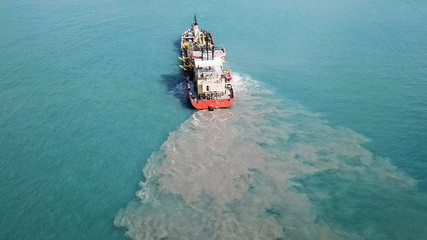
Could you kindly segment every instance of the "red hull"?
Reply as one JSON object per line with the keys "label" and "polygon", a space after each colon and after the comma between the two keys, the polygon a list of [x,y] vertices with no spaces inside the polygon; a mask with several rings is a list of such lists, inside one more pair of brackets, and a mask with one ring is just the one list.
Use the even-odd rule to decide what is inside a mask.
{"label": "red hull", "polygon": [[228,108],[229,107],[233,104],[234,100],[234,97],[227,99],[222,99],[202,100],[194,100],[194,98],[191,98],[190,93],[191,90],[189,89],[191,88],[189,83],[187,83],[187,91],[189,99],[193,107],[199,110],[208,109]]}
{"label": "red hull", "polygon": [[192,100],[190,99],[191,104],[198,110],[207,109],[212,108],[210,109],[226,108],[230,107],[233,103],[234,102],[234,98],[229,98],[231,99],[224,99],[204,100]]}

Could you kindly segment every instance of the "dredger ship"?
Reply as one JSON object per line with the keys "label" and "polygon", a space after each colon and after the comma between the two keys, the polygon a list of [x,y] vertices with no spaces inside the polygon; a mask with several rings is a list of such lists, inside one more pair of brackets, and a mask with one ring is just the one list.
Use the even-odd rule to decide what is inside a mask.
{"label": "dredger ship", "polygon": [[184,32],[181,36],[181,57],[178,58],[184,63],[178,66],[186,72],[187,89],[190,102],[197,109],[207,109],[211,110],[219,108],[226,108],[231,106],[234,101],[234,94],[231,82],[232,78],[228,69],[224,69],[223,64],[226,60],[226,52],[224,48],[219,48],[215,47],[212,35],[209,31],[198,28],[196,16],[194,16],[194,20],[191,28]]}

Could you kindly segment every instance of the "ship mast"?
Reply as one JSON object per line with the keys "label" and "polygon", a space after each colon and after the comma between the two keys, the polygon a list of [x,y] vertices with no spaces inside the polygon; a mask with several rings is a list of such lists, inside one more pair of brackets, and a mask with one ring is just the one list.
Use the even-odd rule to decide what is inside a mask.
{"label": "ship mast", "polygon": [[198,25],[197,22],[196,15],[194,15],[193,27],[194,25]]}
{"label": "ship mast", "polygon": [[196,15],[194,15],[194,20],[192,25],[194,36],[194,38],[195,42],[200,42],[200,39],[198,26],[197,22]]}

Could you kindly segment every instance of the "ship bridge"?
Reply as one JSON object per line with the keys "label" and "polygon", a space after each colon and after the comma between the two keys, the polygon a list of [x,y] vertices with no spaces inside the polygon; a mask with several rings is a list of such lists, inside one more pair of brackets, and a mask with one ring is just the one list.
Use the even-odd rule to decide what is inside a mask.
{"label": "ship bridge", "polygon": [[223,66],[221,58],[216,58],[211,60],[194,59],[195,77],[196,82],[199,94],[210,95],[214,94],[216,98],[223,96],[225,93],[225,78],[223,72]]}

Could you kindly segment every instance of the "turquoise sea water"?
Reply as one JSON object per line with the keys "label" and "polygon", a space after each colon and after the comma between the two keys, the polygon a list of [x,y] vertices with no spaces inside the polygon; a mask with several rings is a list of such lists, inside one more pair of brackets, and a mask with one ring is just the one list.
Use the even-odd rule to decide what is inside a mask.
{"label": "turquoise sea water", "polygon": [[[427,239],[427,148],[427,3],[423,1],[260,1],[206,2],[182,1],[59,1],[6,1],[0,3],[0,213],[0,235],[2,239],[174,239]],[[190,26],[194,13],[198,13],[199,26],[212,32],[216,44],[226,48],[236,91],[236,102],[230,109],[197,112],[189,107],[177,58],[180,34]]]}

